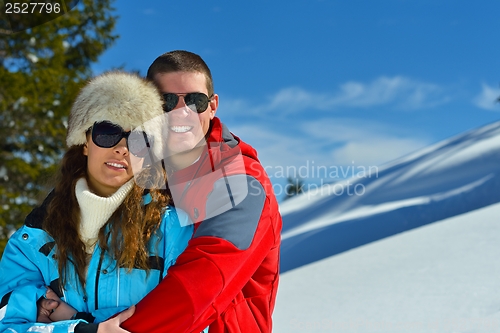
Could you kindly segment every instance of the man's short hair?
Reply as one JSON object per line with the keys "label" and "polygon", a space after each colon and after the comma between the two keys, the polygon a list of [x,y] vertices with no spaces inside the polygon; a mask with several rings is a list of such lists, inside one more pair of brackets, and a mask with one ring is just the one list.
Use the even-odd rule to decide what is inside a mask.
{"label": "man's short hair", "polygon": [[209,68],[203,59],[198,55],[188,51],[180,50],[177,50],[165,53],[157,58],[155,60],[150,66],[147,73],[147,78],[154,82],[154,77],[159,73],[184,72],[199,72],[205,75],[208,94],[211,97],[214,93],[213,82],[211,73]]}

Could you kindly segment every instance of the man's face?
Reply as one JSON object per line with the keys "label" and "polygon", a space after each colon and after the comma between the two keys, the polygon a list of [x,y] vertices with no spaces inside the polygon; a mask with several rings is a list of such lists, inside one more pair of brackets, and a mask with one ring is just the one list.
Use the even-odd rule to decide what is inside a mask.
{"label": "man's face", "polygon": [[[167,144],[170,154],[174,154],[191,151],[194,148],[202,141],[209,129],[211,119],[214,118],[218,105],[218,96],[214,95],[210,101],[207,109],[202,113],[197,113],[188,108],[184,101],[184,97],[180,97],[175,109],[167,113],[169,122],[168,131],[168,139]],[[200,92],[208,95],[205,75],[199,72],[173,72],[169,73],[159,73],[155,75],[154,82],[162,93],[168,93],[183,94],[196,92]]]}

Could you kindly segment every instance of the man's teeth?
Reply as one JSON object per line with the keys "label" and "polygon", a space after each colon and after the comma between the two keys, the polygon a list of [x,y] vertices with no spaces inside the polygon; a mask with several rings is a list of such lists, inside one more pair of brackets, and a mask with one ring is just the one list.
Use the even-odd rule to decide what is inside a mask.
{"label": "man's teeth", "polygon": [[107,165],[112,166],[118,168],[125,168],[125,166],[121,164],[115,163],[106,163]]}
{"label": "man's teeth", "polygon": [[177,133],[183,133],[188,131],[192,129],[192,127],[190,126],[170,126],[171,130]]}

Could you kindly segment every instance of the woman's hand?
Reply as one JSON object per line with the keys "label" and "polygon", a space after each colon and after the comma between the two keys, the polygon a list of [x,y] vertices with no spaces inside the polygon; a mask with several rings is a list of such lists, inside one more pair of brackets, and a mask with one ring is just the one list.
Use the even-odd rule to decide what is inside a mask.
{"label": "woman's hand", "polygon": [[41,298],[37,301],[37,322],[46,323],[51,323],[50,315],[51,315],[53,310],[57,308],[60,304],[56,301],[51,299]]}
{"label": "woman's hand", "polygon": [[98,325],[97,333],[131,333],[127,331],[120,327],[121,323],[131,317],[135,311],[135,304],[126,310],[118,314],[114,317],[103,322]]}
{"label": "woman's hand", "polygon": [[64,320],[70,320],[77,311],[68,304],[60,299],[57,295],[51,288],[47,287],[46,297],[41,299],[37,303],[37,321],[40,322],[47,323]]}

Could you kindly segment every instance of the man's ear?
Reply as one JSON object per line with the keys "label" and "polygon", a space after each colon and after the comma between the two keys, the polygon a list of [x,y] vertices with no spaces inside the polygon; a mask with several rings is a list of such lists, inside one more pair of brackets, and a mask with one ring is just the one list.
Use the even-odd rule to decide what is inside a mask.
{"label": "man's ear", "polygon": [[210,119],[213,119],[215,116],[219,103],[219,98],[217,94],[214,94],[211,100],[210,101],[210,109],[211,107],[210,114]]}

